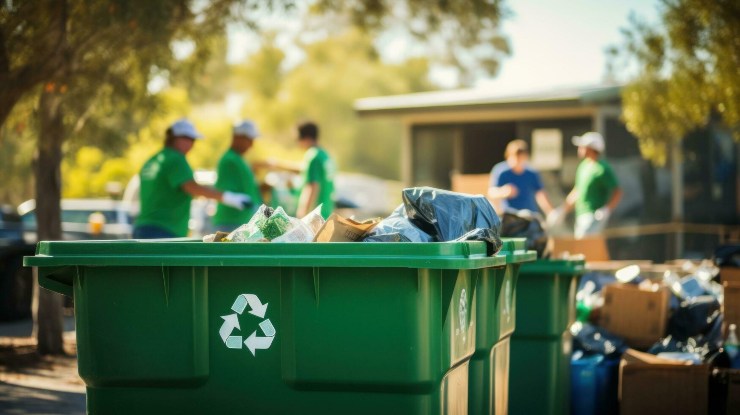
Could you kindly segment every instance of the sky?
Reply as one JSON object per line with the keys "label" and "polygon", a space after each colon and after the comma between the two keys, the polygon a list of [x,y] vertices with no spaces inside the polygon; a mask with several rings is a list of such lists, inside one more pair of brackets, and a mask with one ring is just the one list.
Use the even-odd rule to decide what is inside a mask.
{"label": "sky", "polygon": [[653,22],[658,21],[657,0],[508,0],[509,7],[513,14],[502,25],[503,32],[508,35],[513,54],[503,62],[501,70],[494,80],[480,80],[476,86],[516,90],[538,89],[561,86],[593,85],[603,80],[606,67],[606,46],[622,43],[623,37],[619,29],[628,26],[630,12],[634,12],[638,17]]}
{"label": "sky", "polygon": [[[507,0],[507,6],[511,15],[502,23],[502,32],[509,38],[512,54],[503,60],[499,74],[494,79],[481,79],[474,86],[484,88],[495,88],[503,92],[539,90],[550,88],[592,85],[603,81],[606,68],[606,58],[605,49],[610,45],[619,45],[623,38],[619,29],[628,26],[630,12],[650,22],[658,22],[657,7],[659,0]],[[228,58],[229,62],[239,62],[258,49],[258,44],[254,34],[237,27],[229,30],[229,42]],[[290,40],[298,26],[283,18],[272,18],[266,23],[284,36],[278,38],[278,44],[288,50],[286,60],[289,66],[300,62],[302,57],[296,48],[290,48]],[[418,54],[418,48],[410,47],[404,39],[382,39],[381,55],[403,57],[403,50]],[[430,76],[435,83],[447,88],[453,87],[456,79],[454,74],[442,69],[434,69]]]}

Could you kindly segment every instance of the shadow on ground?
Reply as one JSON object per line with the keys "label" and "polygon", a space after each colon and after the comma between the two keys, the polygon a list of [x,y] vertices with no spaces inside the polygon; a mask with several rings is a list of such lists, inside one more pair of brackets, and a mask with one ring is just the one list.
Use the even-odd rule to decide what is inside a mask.
{"label": "shadow on ground", "polygon": [[70,317],[66,317],[65,324],[64,342],[66,355],[58,356],[42,356],[37,353],[35,339],[31,337],[32,323],[28,320],[0,324],[0,415],[20,415],[61,414],[70,415],[85,414],[86,405],[85,386],[77,373],[76,345],[73,321]]}
{"label": "shadow on ground", "polygon": [[0,413],[8,415],[14,415],[67,414],[72,415],[85,414],[86,397],[84,392],[68,392],[22,386],[0,382]]}

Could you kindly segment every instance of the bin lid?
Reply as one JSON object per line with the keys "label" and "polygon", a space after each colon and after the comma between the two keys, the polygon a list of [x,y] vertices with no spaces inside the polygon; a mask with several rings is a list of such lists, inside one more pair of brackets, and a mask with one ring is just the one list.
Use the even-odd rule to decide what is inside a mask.
{"label": "bin lid", "polygon": [[538,260],[524,264],[520,275],[542,275],[546,276],[561,275],[579,276],[585,273],[585,260],[580,259],[578,260],[544,259],[538,259]]}
{"label": "bin lid", "polygon": [[330,267],[383,267],[461,269],[471,269],[504,266],[510,263],[535,260],[535,251],[525,251],[525,239],[505,240],[501,251],[492,257],[486,256],[486,244],[479,241],[429,243],[204,243],[197,239],[179,238],[158,240],[74,241],[43,241],[38,244],[35,256],[24,258],[24,265],[43,267],[76,266],[214,266],[267,267],[275,266]]}

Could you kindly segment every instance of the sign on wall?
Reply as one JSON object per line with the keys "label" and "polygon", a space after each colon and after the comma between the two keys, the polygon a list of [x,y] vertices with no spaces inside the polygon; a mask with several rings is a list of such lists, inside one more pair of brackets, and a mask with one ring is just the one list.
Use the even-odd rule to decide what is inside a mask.
{"label": "sign on wall", "polygon": [[562,152],[563,140],[561,130],[557,129],[536,129],[532,131],[531,150],[531,158],[530,162],[533,167],[538,170],[556,170],[562,168]]}

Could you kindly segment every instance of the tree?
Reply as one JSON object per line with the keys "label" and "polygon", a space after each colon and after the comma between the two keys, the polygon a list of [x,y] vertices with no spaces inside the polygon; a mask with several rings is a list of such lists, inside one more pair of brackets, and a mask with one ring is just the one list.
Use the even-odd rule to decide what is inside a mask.
{"label": "tree", "polygon": [[740,140],[740,55],[740,2],[732,0],[662,0],[662,25],[651,25],[632,18],[632,29],[625,31],[626,45],[621,52],[627,62],[637,62],[638,76],[622,90],[623,114],[628,130],[637,137],[644,157],[660,165],[666,162],[669,147],[692,131],[705,126],[713,116],[720,117],[731,130],[736,140]]}
{"label": "tree", "polygon": [[[153,113],[161,104],[146,88],[153,78],[187,74],[188,64],[197,69],[219,46],[218,40],[229,22],[238,21],[255,28],[254,11],[293,10],[293,0],[215,0],[208,2],[192,0],[94,0],[78,1],[60,0],[14,1],[0,2],[0,124],[4,126],[18,104],[29,99],[37,101],[32,120],[38,134],[37,147],[33,162],[39,239],[55,240],[61,237],[60,209],[61,163],[64,143],[74,144],[72,136],[84,137],[95,132],[107,146],[123,145],[126,141],[118,139],[144,125],[149,114],[135,108],[149,108]],[[408,0],[404,2],[382,2],[367,0],[350,2],[318,1],[316,10],[351,17],[354,24],[373,30],[389,26],[383,16],[392,17],[399,8],[419,18],[395,20],[417,24],[404,26],[420,37],[439,34],[445,39],[459,39],[453,45],[488,48],[502,42],[494,33],[502,12],[499,0],[461,2]],[[40,353],[62,353],[59,301],[49,299],[45,292],[38,303],[38,316],[49,316],[38,320],[38,348]],[[194,59],[178,62],[170,47],[175,40],[195,43]],[[488,55],[477,55],[477,61],[486,69],[494,65]],[[455,52],[451,56],[456,63],[462,55]],[[197,42],[210,38],[212,42]],[[90,144],[82,141],[78,147]],[[219,68],[210,68],[217,74]]]}
{"label": "tree", "polygon": [[[172,0],[152,2],[142,0],[84,1],[49,0],[34,2],[4,3],[0,8],[0,123],[4,124],[15,105],[27,95],[35,93],[39,96],[36,112],[39,136],[34,167],[38,237],[42,240],[58,240],[61,236],[60,207],[62,145],[70,133],[83,127],[92,112],[108,99],[127,100],[132,103],[148,99],[146,87],[153,68],[166,68],[174,62],[169,45],[177,36],[222,32],[226,19],[234,13],[234,1],[215,1],[201,8],[197,16],[187,2]],[[38,302],[37,325],[38,351],[42,353],[63,353],[60,315],[60,300],[51,294],[41,290]]]}

